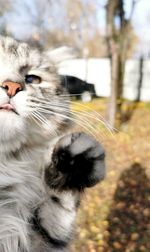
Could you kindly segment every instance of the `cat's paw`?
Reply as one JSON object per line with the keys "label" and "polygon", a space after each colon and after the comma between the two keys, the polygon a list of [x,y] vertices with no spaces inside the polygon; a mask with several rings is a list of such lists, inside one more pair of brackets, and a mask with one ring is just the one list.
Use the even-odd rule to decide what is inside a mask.
{"label": "cat's paw", "polygon": [[90,187],[94,185],[103,179],[105,175],[105,163],[104,161],[105,157],[105,153],[103,148],[99,142],[98,142],[92,137],[84,133],[71,133],[73,134],[67,135],[60,139],[56,146],[54,150],[53,157],[53,162],[55,163],[55,167],[60,173],[64,175],[65,186],[73,189],[74,188],[81,190],[86,187]]}

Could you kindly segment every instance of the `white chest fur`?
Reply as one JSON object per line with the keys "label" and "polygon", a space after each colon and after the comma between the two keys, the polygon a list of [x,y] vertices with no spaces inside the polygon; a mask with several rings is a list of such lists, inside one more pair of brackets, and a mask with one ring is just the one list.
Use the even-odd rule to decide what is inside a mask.
{"label": "white chest fur", "polygon": [[41,172],[42,168],[45,164],[45,160],[44,155],[41,154],[44,152],[37,148],[29,151],[25,150],[20,154],[18,154],[18,161],[13,157],[7,157],[1,156],[0,159],[0,251],[11,251],[10,247],[13,243],[13,252],[18,251],[18,242],[22,248],[26,248],[26,250],[30,243],[28,239],[30,230],[30,226],[29,221],[34,211],[45,199],[46,195],[44,187],[44,183],[41,178],[42,176]]}

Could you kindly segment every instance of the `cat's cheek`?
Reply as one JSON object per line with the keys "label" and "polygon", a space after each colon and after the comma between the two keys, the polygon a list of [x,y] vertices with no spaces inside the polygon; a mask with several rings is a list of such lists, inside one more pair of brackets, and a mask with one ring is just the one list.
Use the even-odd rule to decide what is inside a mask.
{"label": "cat's cheek", "polygon": [[8,97],[4,89],[0,88],[0,105],[1,105],[8,102]]}
{"label": "cat's cheek", "polygon": [[28,106],[27,105],[27,98],[28,96],[27,91],[22,91],[18,93],[17,94],[17,95],[12,98],[12,104],[15,108],[18,114],[22,117],[26,117],[28,116],[30,111],[29,110]]}

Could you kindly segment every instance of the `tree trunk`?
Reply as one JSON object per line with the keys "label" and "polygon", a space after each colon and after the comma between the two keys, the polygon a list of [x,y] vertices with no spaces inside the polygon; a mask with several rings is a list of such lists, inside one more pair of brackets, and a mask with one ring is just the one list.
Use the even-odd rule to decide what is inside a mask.
{"label": "tree trunk", "polygon": [[116,49],[113,53],[111,59],[111,92],[109,104],[108,118],[109,122],[112,127],[119,128],[121,123],[122,115],[121,111],[122,103],[122,88],[123,84],[124,62],[122,62],[120,55],[120,53],[118,49]]}
{"label": "tree trunk", "polygon": [[118,73],[117,75],[118,69],[118,63],[119,65],[118,57],[118,53],[116,52],[114,53],[113,54],[111,58],[111,93],[109,101],[109,107],[108,116],[108,120],[111,126],[114,127],[115,125],[115,121],[117,110],[117,93],[118,85],[117,87],[118,79],[117,81]]}
{"label": "tree trunk", "polygon": [[[112,127],[119,128],[121,123],[122,116],[121,112],[122,102],[122,92],[123,86],[124,72],[125,58],[125,54],[126,50],[124,40],[124,17],[121,16],[124,14],[122,7],[123,9],[122,3],[123,5],[123,2],[119,0],[109,0],[107,6],[107,35],[108,49],[110,54],[111,62],[111,91],[109,107],[108,116],[108,121]],[[116,32],[115,21],[116,14],[119,9],[120,11],[120,25],[121,27]]]}

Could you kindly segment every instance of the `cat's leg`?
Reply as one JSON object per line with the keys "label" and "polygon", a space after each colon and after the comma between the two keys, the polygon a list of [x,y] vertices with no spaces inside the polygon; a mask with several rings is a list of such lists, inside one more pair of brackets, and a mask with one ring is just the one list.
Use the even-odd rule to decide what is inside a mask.
{"label": "cat's leg", "polygon": [[[46,248],[47,246],[51,252],[58,251],[66,251],[68,245],[73,238],[74,224],[79,198],[78,193],[69,191],[65,191],[59,192],[55,190],[48,189],[48,195],[47,199],[44,204],[42,204],[39,208],[35,210],[33,223],[34,225],[34,229],[41,239],[40,245],[39,244],[38,249],[35,250],[36,252],[47,251]],[[39,246],[42,247],[39,251]],[[42,251],[43,247],[46,247]]]}
{"label": "cat's leg", "polygon": [[74,222],[77,208],[79,204],[81,192],[87,187],[91,187],[104,178],[105,171],[104,158],[105,157],[104,150],[100,144],[91,137],[84,133],[73,133],[62,138],[57,144],[54,150],[52,157],[52,161],[50,166],[46,168],[45,173],[45,180],[47,185],[49,189],[49,197],[46,203],[42,205],[39,209],[37,209],[35,214],[36,218],[37,228],[49,243],[51,247],[51,251],[64,251],[72,237]]}
{"label": "cat's leg", "polygon": [[84,133],[72,133],[60,139],[55,148],[53,153],[51,166],[46,169],[45,178],[47,184],[52,188],[56,189],[65,190],[69,189],[81,191],[88,187],[93,186],[103,179],[105,175],[105,163],[104,165],[105,154],[104,150],[100,143],[95,140],[94,138]]}

